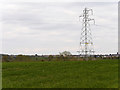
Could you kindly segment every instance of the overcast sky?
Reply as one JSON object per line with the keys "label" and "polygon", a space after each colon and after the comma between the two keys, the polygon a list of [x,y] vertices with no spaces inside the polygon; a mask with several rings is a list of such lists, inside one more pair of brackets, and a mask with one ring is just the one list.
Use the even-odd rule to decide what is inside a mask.
{"label": "overcast sky", "polygon": [[77,51],[79,50],[79,46],[80,36],[82,26],[80,20],[79,22],[79,17],[82,13],[82,11],[85,7],[86,6],[89,8],[93,9],[94,13],[94,15],[90,17],[96,19],[96,26],[91,23],[91,27],[92,33],[95,52],[95,53],[99,54],[112,53],[116,53],[118,50],[118,7],[117,2],[92,2],[88,3],[80,2],[59,2],[61,3],[55,2],[37,2],[37,0],[36,1],[28,2],[14,0],[10,2],[6,1],[2,1],[1,11],[2,15],[0,20],[0,24],[2,27],[2,37],[0,40],[2,39],[2,53],[11,54],[40,54],[57,54],[60,52],[65,51],[69,51],[73,54],[77,54],[76,50]]}

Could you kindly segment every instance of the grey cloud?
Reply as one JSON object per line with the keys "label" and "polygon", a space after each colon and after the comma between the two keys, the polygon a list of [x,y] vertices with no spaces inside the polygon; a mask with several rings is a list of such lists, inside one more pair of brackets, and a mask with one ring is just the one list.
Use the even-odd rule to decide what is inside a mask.
{"label": "grey cloud", "polygon": [[[22,2],[16,3],[18,2],[13,2],[15,3],[7,3],[6,7],[4,7],[2,12],[3,16],[2,18],[3,28],[4,32],[3,30],[4,35],[3,37],[4,43],[3,41],[4,48],[4,52],[8,52],[11,53],[10,47],[14,49],[14,53],[18,53],[17,48],[28,48],[30,52],[31,51],[33,51],[31,49],[36,47],[36,49],[40,48],[42,50],[39,52],[36,53],[46,53],[45,49],[46,48],[50,49],[47,53],[52,50],[56,52],[59,52],[58,47],[62,49],[60,50],[68,49],[68,50],[73,52],[77,51],[77,50],[79,43],[80,32],[81,26],[81,22],[79,22],[79,20],[78,16],[82,13],[82,9],[84,8],[83,3],[77,3],[79,2],[73,3],[48,3]],[[109,47],[110,49],[115,42],[116,45],[118,43],[113,41],[112,40],[116,39],[117,26],[116,17],[117,13],[116,6],[112,6],[112,8],[111,9],[111,5],[116,5],[116,3],[87,3],[87,5],[95,10],[93,18],[95,15],[96,17],[96,23],[100,26],[96,26],[92,27],[91,25],[93,36],[98,37],[95,40],[96,49],[98,49],[97,51],[98,53],[100,49],[108,53],[106,49],[103,46],[107,47],[108,44],[112,44]],[[118,48],[114,47],[116,49],[114,50],[109,49],[111,50],[108,52],[117,52],[115,51]],[[110,15],[106,15],[107,13],[109,14],[114,12],[115,14]],[[110,40],[111,38],[111,41],[107,43],[105,40]],[[111,10],[113,12],[108,11],[110,7]],[[104,45],[100,42],[103,42],[107,45]],[[102,38],[106,35],[107,38]],[[110,33],[108,35],[104,34],[106,33]],[[106,10],[102,12],[101,13],[102,10]],[[52,49],[55,48],[56,50]],[[70,47],[68,48],[65,47]]]}

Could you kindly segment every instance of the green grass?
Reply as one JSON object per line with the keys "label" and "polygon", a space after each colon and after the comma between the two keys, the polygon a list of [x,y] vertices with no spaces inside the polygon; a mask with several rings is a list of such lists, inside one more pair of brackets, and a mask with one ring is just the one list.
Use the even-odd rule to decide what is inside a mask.
{"label": "green grass", "polygon": [[99,60],[97,61],[64,61],[38,62],[5,62],[4,61],[2,71],[3,69],[2,80],[3,88],[117,88],[118,86],[118,60]]}

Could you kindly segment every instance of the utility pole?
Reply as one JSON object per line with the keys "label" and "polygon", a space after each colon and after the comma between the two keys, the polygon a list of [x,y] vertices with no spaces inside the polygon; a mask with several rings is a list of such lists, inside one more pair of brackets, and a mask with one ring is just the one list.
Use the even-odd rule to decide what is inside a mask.
{"label": "utility pole", "polygon": [[95,24],[95,20],[90,18],[89,19],[89,15],[93,15],[93,10],[91,9],[86,8],[83,10],[83,14],[80,16],[78,17],[81,18],[82,18],[82,27],[81,31],[80,44],[80,49],[79,53],[84,56],[86,60],[87,60],[90,55],[94,54],[93,43],[91,31],[90,27],[90,23],[88,22],[93,21],[94,21],[94,25]]}

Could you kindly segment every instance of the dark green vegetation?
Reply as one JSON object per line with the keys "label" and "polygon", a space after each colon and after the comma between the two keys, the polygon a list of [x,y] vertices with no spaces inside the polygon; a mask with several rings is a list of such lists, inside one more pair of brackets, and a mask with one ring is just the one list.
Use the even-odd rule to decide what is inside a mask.
{"label": "dark green vegetation", "polygon": [[[76,56],[74,55],[69,55],[65,56],[61,55],[44,55],[38,56],[37,54],[35,55],[2,55],[2,62],[24,62],[39,61],[79,61],[84,60],[84,58],[77,55]],[[98,60],[105,59],[103,60],[112,59],[119,59],[117,58],[119,57],[110,55],[106,57],[105,57],[101,55],[100,57],[98,54],[99,57],[96,56],[98,55],[93,55],[95,56],[92,56],[88,58],[89,60],[94,59]]]}
{"label": "dark green vegetation", "polygon": [[117,88],[118,86],[118,60],[98,60],[94,61],[56,61],[48,62],[50,61],[38,62],[3,62],[3,75],[2,73],[3,88]]}
{"label": "dark green vegetation", "polygon": [[25,62],[38,61],[64,61],[77,60],[82,60],[82,58],[75,57],[71,56],[67,56],[65,57],[62,55],[58,55],[52,56],[54,55],[42,56],[38,56],[34,55],[36,56],[32,55],[33,56],[25,55],[18,55],[14,56],[10,55],[2,55],[2,61],[5,62],[23,62],[27,61]]}

